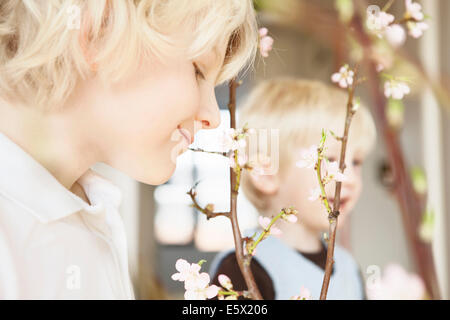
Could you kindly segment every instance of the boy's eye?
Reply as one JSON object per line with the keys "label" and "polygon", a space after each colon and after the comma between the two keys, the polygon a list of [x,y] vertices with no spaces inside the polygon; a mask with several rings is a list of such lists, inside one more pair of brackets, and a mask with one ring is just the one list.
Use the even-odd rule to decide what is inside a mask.
{"label": "boy's eye", "polygon": [[200,69],[195,62],[193,64],[194,66],[196,77],[200,77],[201,79],[205,79],[205,77],[203,73],[202,73]]}
{"label": "boy's eye", "polygon": [[353,160],[353,166],[361,166],[362,165],[362,161],[358,159],[354,159],[356,160]]}
{"label": "boy's eye", "polygon": [[329,162],[334,162],[338,160],[333,156],[329,156],[331,157],[327,157],[327,158]]}

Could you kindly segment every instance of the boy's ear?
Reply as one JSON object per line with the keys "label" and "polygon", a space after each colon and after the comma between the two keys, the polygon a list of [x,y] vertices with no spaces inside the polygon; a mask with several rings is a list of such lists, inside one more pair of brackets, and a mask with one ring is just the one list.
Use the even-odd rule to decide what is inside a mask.
{"label": "boy's ear", "polygon": [[90,67],[92,72],[96,72],[98,67],[94,61],[96,53],[95,49],[90,42],[89,36],[89,32],[91,27],[92,22],[87,14],[82,17],[81,24],[78,39],[80,46],[86,61]]}
{"label": "boy's ear", "polygon": [[280,185],[280,180],[278,174],[261,174],[261,172],[256,171],[252,170],[249,175],[253,185],[255,188],[264,194],[268,195],[272,195],[276,194],[279,189]]}

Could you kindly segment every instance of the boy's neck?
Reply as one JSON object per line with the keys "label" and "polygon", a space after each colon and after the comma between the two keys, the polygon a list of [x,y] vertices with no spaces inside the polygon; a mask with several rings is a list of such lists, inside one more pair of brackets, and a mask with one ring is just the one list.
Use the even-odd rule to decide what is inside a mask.
{"label": "boy's neck", "polygon": [[320,232],[316,230],[312,230],[306,227],[300,223],[280,223],[280,229],[282,230],[282,234],[280,238],[282,241],[291,247],[303,253],[311,253],[320,252],[323,247],[321,240]]}

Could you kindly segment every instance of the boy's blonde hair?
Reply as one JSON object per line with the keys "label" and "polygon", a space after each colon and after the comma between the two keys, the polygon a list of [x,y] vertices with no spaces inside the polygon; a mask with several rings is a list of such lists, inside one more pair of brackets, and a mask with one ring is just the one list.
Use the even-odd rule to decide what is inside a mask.
{"label": "boy's blonde hair", "polygon": [[[188,59],[193,59],[214,48],[219,43],[229,40],[224,64],[217,81],[216,86],[234,77],[245,66],[251,66],[257,50],[258,32],[252,0],[94,0],[1,0],[0,5],[0,95],[5,98],[47,109],[62,105],[80,80],[87,78],[94,71],[108,84],[119,80],[137,68],[142,57],[151,52],[159,56],[184,53]],[[184,43],[179,43],[173,35],[181,32],[189,33],[190,38]]]}
{"label": "boy's blonde hair", "polygon": [[[243,105],[239,110],[239,124],[241,128],[246,122],[249,128],[260,129],[279,129],[279,163],[278,174],[283,175],[288,167],[292,165],[297,160],[299,150],[319,143],[322,129],[331,130],[337,135],[342,135],[344,126],[348,96],[345,91],[317,81],[284,77],[263,81],[252,91]],[[353,117],[349,134],[349,143],[355,145],[363,157],[373,148],[376,137],[376,130],[371,114],[365,107],[361,106]],[[244,173],[242,183],[244,193],[256,208],[263,211],[267,209],[268,201],[267,196],[254,187],[247,173]],[[330,134],[328,139],[334,139]]]}

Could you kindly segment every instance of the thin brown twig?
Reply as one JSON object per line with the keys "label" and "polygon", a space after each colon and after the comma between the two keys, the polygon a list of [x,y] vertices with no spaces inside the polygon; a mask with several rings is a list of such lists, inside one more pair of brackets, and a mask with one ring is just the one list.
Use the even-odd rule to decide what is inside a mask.
{"label": "thin brown twig", "polygon": [[[328,242],[326,264],[322,287],[320,296],[320,300],[326,300],[330,280],[334,262],[334,252],[338,219],[340,206],[341,182],[336,180],[335,194],[333,204],[333,210],[330,212],[328,217],[329,221],[329,238]],[[340,171],[343,173],[345,169],[345,157],[348,139],[349,130],[352,118],[355,112],[353,109],[353,101],[354,91],[357,83],[356,80],[350,88],[349,86],[349,95],[347,105],[344,133],[341,141],[341,150],[339,164]],[[356,67],[354,71],[354,77],[356,77],[358,67]]]}
{"label": "thin brown twig", "polygon": [[392,5],[395,1],[396,0],[391,0],[389,1],[388,1],[384,7],[383,6],[382,11],[386,12],[387,11],[389,10]]}
{"label": "thin brown twig", "polygon": [[196,199],[196,194],[194,190],[193,189],[195,188],[191,188],[187,193],[191,198],[193,203],[193,207],[195,208],[206,215],[207,219],[208,220],[215,217],[220,216],[224,216],[230,218],[230,212],[212,212],[214,211],[208,209],[207,207],[203,208],[199,205]]}
{"label": "thin brown twig", "polygon": [[[237,216],[237,201],[238,191],[236,188],[237,183],[236,174],[233,168],[230,168],[230,211],[231,215],[230,219],[232,226],[236,257],[238,264],[247,286],[250,297],[255,300],[262,300],[262,297],[257,286],[253,275],[250,268],[251,255],[244,255],[244,243],[239,226]],[[229,83],[229,102],[228,106],[230,114],[230,127],[236,129],[236,90],[239,84],[234,78]],[[242,168],[238,169],[242,171]]]}
{"label": "thin brown twig", "polygon": [[[253,275],[251,271],[250,266],[252,256],[249,254],[244,254],[244,243],[249,239],[242,237],[239,226],[237,216],[237,199],[240,181],[240,176],[243,168],[236,164],[236,168],[230,168],[230,212],[214,212],[206,206],[205,208],[201,207],[196,200],[196,194],[194,190],[195,186],[186,193],[191,197],[193,203],[193,207],[206,215],[208,219],[220,216],[225,216],[229,218],[232,226],[233,236],[235,245],[236,257],[238,264],[245,281],[248,288],[244,296],[257,300],[262,300],[262,297],[257,286]],[[230,114],[230,127],[236,129],[236,88],[243,82],[232,79],[229,83],[229,102],[228,106]],[[225,156],[229,156],[230,152],[209,152],[212,153]],[[192,151],[199,152],[208,152],[200,149],[191,149]],[[237,159],[237,151],[234,151],[234,158]]]}
{"label": "thin brown twig", "polygon": [[208,151],[200,148],[187,148],[190,150],[194,152],[201,152],[215,154],[227,157],[229,156],[229,152],[212,151]]}

